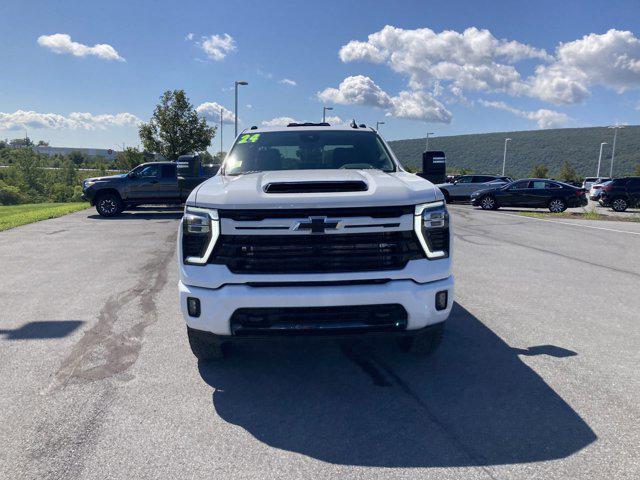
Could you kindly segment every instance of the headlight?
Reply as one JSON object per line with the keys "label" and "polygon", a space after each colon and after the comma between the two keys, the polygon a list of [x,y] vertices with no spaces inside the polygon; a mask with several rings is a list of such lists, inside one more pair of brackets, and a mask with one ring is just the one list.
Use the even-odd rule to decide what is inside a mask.
{"label": "headlight", "polygon": [[184,213],[182,221],[182,243],[183,259],[184,263],[189,264],[202,265],[206,263],[212,251],[219,236],[220,230],[219,219],[217,210],[187,206]]}
{"label": "headlight", "polygon": [[450,235],[449,228],[449,215],[444,201],[437,201],[424,204],[416,205],[414,219],[414,229],[422,247],[424,252],[428,259],[434,259],[447,258],[449,254]]}
{"label": "headlight", "polygon": [[90,187],[96,183],[95,181],[86,180],[83,182],[83,186],[85,190],[86,189]]}

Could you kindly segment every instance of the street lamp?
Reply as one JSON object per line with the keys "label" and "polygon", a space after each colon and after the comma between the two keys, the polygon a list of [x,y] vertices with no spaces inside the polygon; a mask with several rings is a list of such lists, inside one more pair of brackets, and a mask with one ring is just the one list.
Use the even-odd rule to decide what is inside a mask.
{"label": "street lamp", "polygon": [[244,86],[248,85],[248,82],[244,81],[235,81],[235,105],[234,114],[235,130],[234,130],[236,138],[238,134],[238,118],[237,114],[238,108],[238,86],[240,85]]}
{"label": "street lamp", "polygon": [[222,159],[223,145],[223,108],[221,105],[220,114],[220,159]]}
{"label": "street lamp", "polygon": [[614,138],[612,148],[612,152],[610,170],[610,178],[613,178],[613,169],[615,154],[616,143],[618,131],[620,129],[625,128],[625,126],[623,125],[615,124],[617,125],[610,126],[607,128],[614,129]]}
{"label": "street lamp", "polygon": [[506,161],[507,149],[507,145],[510,140],[511,142],[511,138],[506,138],[504,142],[503,164],[502,171],[502,176],[506,175],[505,174]]}
{"label": "street lamp", "polygon": [[429,136],[434,134],[434,132],[427,132],[426,137],[426,144],[425,151],[428,151],[429,137]]}
{"label": "street lamp", "polygon": [[609,144],[606,142],[602,142],[600,145],[599,155],[598,162],[597,173],[597,177],[600,178],[600,171],[602,155],[603,150],[603,146]]}
{"label": "street lamp", "polygon": [[381,122],[376,122],[376,132],[380,131],[379,130],[379,125],[382,125],[386,123],[383,121]]}
{"label": "street lamp", "polygon": [[329,107],[323,106],[323,111],[322,122],[325,123],[326,121],[326,111],[330,111],[333,110],[333,107]]}

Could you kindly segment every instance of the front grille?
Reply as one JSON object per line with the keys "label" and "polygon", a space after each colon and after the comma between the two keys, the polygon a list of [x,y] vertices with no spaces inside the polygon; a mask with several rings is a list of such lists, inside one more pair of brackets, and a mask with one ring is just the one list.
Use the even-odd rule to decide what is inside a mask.
{"label": "front grille", "polygon": [[312,208],[304,209],[271,209],[233,210],[218,210],[219,216],[237,221],[259,221],[267,219],[296,218],[306,218],[314,216],[325,216],[335,218],[360,217],[383,218],[397,218],[409,214],[413,215],[415,206],[387,206],[385,207],[332,208],[328,208],[316,209]]}
{"label": "front grille", "polygon": [[338,333],[342,334],[387,331],[396,331],[406,329],[408,315],[403,306],[398,304],[319,307],[245,308],[238,309],[233,314],[230,321],[231,330],[234,335],[243,336],[249,335],[290,334],[327,334]]}
{"label": "front grille", "polygon": [[232,273],[259,274],[294,274],[398,270],[404,268],[409,260],[425,258],[413,231],[389,232],[346,234],[274,235],[243,236],[239,235],[224,235],[219,238],[209,263],[226,265]]}

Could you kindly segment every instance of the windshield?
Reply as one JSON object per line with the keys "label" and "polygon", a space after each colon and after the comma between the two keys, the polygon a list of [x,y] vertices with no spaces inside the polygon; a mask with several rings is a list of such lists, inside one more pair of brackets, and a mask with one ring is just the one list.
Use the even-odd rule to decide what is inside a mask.
{"label": "windshield", "polygon": [[328,131],[308,131],[298,131],[270,132],[241,135],[225,161],[224,171],[228,176],[257,171],[327,169],[377,169],[388,172],[395,171],[395,165],[379,138],[374,132]]}

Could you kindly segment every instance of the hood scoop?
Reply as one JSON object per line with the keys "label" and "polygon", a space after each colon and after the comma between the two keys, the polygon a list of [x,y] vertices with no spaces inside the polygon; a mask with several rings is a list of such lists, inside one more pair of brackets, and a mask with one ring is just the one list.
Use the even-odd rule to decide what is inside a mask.
{"label": "hood scoop", "polygon": [[343,192],[360,192],[369,190],[367,184],[363,181],[356,180],[354,181],[314,181],[292,182],[276,182],[268,183],[264,188],[264,192],[269,194],[294,193],[320,193]]}

